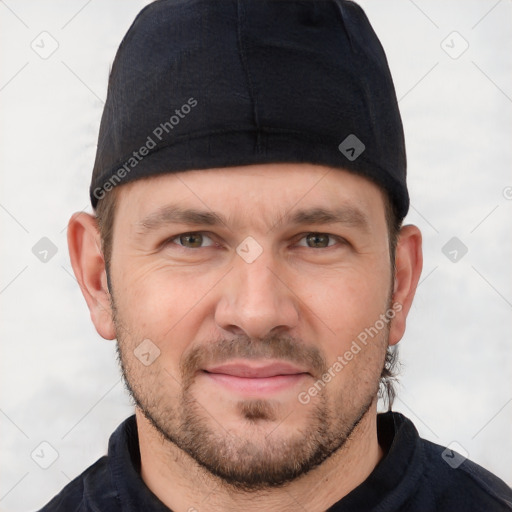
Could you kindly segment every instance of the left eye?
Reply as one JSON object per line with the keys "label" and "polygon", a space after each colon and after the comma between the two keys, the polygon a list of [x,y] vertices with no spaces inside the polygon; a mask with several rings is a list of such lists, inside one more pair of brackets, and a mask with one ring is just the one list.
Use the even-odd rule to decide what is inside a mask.
{"label": "left eye", "polygon": [[336,241],[333,236],[328,234],[322,233],[309,233],[299,241],[298,245],[313,248],[323,248],[334,245]]}
{"label": "left eye", "polygon": [[197,233],[185,233],[177,236],[172,239],[172,242],[187,248],[199,248],[207,246],[210,246],[214,244],[213,240],[205,234],[196,232]]}

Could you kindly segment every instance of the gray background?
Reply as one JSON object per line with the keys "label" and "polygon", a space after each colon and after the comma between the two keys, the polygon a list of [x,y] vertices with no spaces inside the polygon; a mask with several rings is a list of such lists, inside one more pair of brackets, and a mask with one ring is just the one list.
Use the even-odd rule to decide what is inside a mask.
{"label": "gray background", "polygon": [[[138,11],[147,1],[79,0],[9,1],[0,2],[0,67],[1,155],[0,225],[2,234],[0,276],[1,338],[0,381],[0,424],[1,434],[0,511],[24,511],[38,508],[104,452],[110,433],[132,410],[116,365],[114,343],[102,340],[95,331],[70,266],[66,241],[66,223],[73,211],[89,211],[88,188],[109,69],[118,44]],[[512,348],[510,342],[512,298],[511,255],[512,196],[511,155],[512,87],[511,82],[512,4],[510,0],[447,1],[367,0],[361,1],[387,53],[400,102],[408,144],[409,182],[412,204],[407,221],[419,225],[424,235],[425,267],[400,351],[404,365],[396,408],[412,418],[423,436],[441,444],[450,444],[512,484]],[[443,249],[452,236],[458,239]],[[45,236],[57,252],[53,254]]]}

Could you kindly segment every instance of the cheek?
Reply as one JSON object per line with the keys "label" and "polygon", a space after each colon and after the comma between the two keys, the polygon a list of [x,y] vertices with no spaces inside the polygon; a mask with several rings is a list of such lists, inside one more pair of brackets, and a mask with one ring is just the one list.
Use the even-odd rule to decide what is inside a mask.
{"label": "cheek", "polygon": [[389,293],[389,280],[384,271],[379,277],[354,273],[350,275],[345,274],[343,278],[323,280],[321,284],[311,282],[306,304],[320,320],[315,320],[316,330],[311,331],[313,337],[321,346],[328,368],[321,380],[329,383],[326,392],[333,407],[342,410],[352,407],[359,407],[363,401],[373,397],[377,391],[387,344],[389,323],[385,321],[385,316]]}
{"label": "cheek", "polygon": [[336,272],[329,272],[325,275],[306,278],[297,278],[297,290],[303,289],[308,291],[300,295],[305,305],[305,310],[310,309],[318,319],[319,325],[323,327],[327,334],[332,334],[328,338],[333,340],[329,347],[330,351],[343,349],[346,344],[351,342],[360,332],[374,324],[385,310],[389,293],[389,277],[385,270],[378,272],[371,272],[367,268],[365,272],[352,269],[343,269]]}
{"label": "cheek", "polygon": [[[137,340],[149,339],[157,345],[167,361],[177,361],[190,342],[197,337],[197,333],[208,312],[207,296],[219,279],[216,274],[210,273],[202,275],[196,270],[179,270],[157,265],[145,265],[120,274],[114,285],[116,302],[120,319],[128,327],[132,345],[137,345]],[[116,286],[118,281],[121,286]]]}

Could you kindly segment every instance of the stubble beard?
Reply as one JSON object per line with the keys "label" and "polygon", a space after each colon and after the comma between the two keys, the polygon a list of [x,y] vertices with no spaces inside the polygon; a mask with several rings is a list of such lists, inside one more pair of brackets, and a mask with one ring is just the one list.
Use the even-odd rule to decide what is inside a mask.
{"label": "stubble beard", "polygon": [[[222,418],[214,419],[194,394],[194,369],[214,354],[235,357],[274,357],[292,361],[308,362],[320,377],[327,369],[325,361],[316,348],[310,348],[297,352],[297,341],[287,336],[274,337],[256,342],[242,337],[196,348],[196,353],[186,357],[182,371],[181,390],[178,400],[170,400],[163,390],[162,382],[170,378],[162,367],[143,372],[133,357],[133,340],[119,335],[125,331],[114,307],[118,357],[126,387],[136,405],[161,436],[188,455],[210,475],[214,475],[220,484],[237,491],[254,492],[280,487],[305,475],[344,447],[375,403],[379,387],[380,372],[375,370],[372,381],[362,397],[355,381],[349,389],[344,389],[335,397],[330,397],[324,390],[307,405],[299,405],[297,400],[297,407],[307,407],[306,426],[290,436],[278,422],[284,420],[279,402],[263,399],[249,399],[236,402],[237,413],[244,423],[242,434],[233,434],[222,427]],[[380,341],[382,348],[380,355],[383,366],[388,337],[386,329]],[[268,433],[269,422],[275,423],[274,429]]]}

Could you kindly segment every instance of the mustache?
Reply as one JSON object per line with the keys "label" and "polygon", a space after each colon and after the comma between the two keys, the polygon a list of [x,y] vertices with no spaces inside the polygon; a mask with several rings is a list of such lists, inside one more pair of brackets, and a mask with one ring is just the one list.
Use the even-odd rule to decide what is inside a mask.
{"label": "mustache", "polygon": [[275,359],[290,363],[295,363],[305,367],[312,376],[318,378],[327,371],[326,361],[319,349],[313,346],[306,345],[301,339],[286,335],[270,335],[263,338],[255,339],[243,335],[232,338],[222,338],[214,342],[209,342],[193,347],[183,355],[180,364],[181,377],[185,387],[191,384],[196,372],[210,365],[222,364],[230,360],[239,358],[248,359]]}

